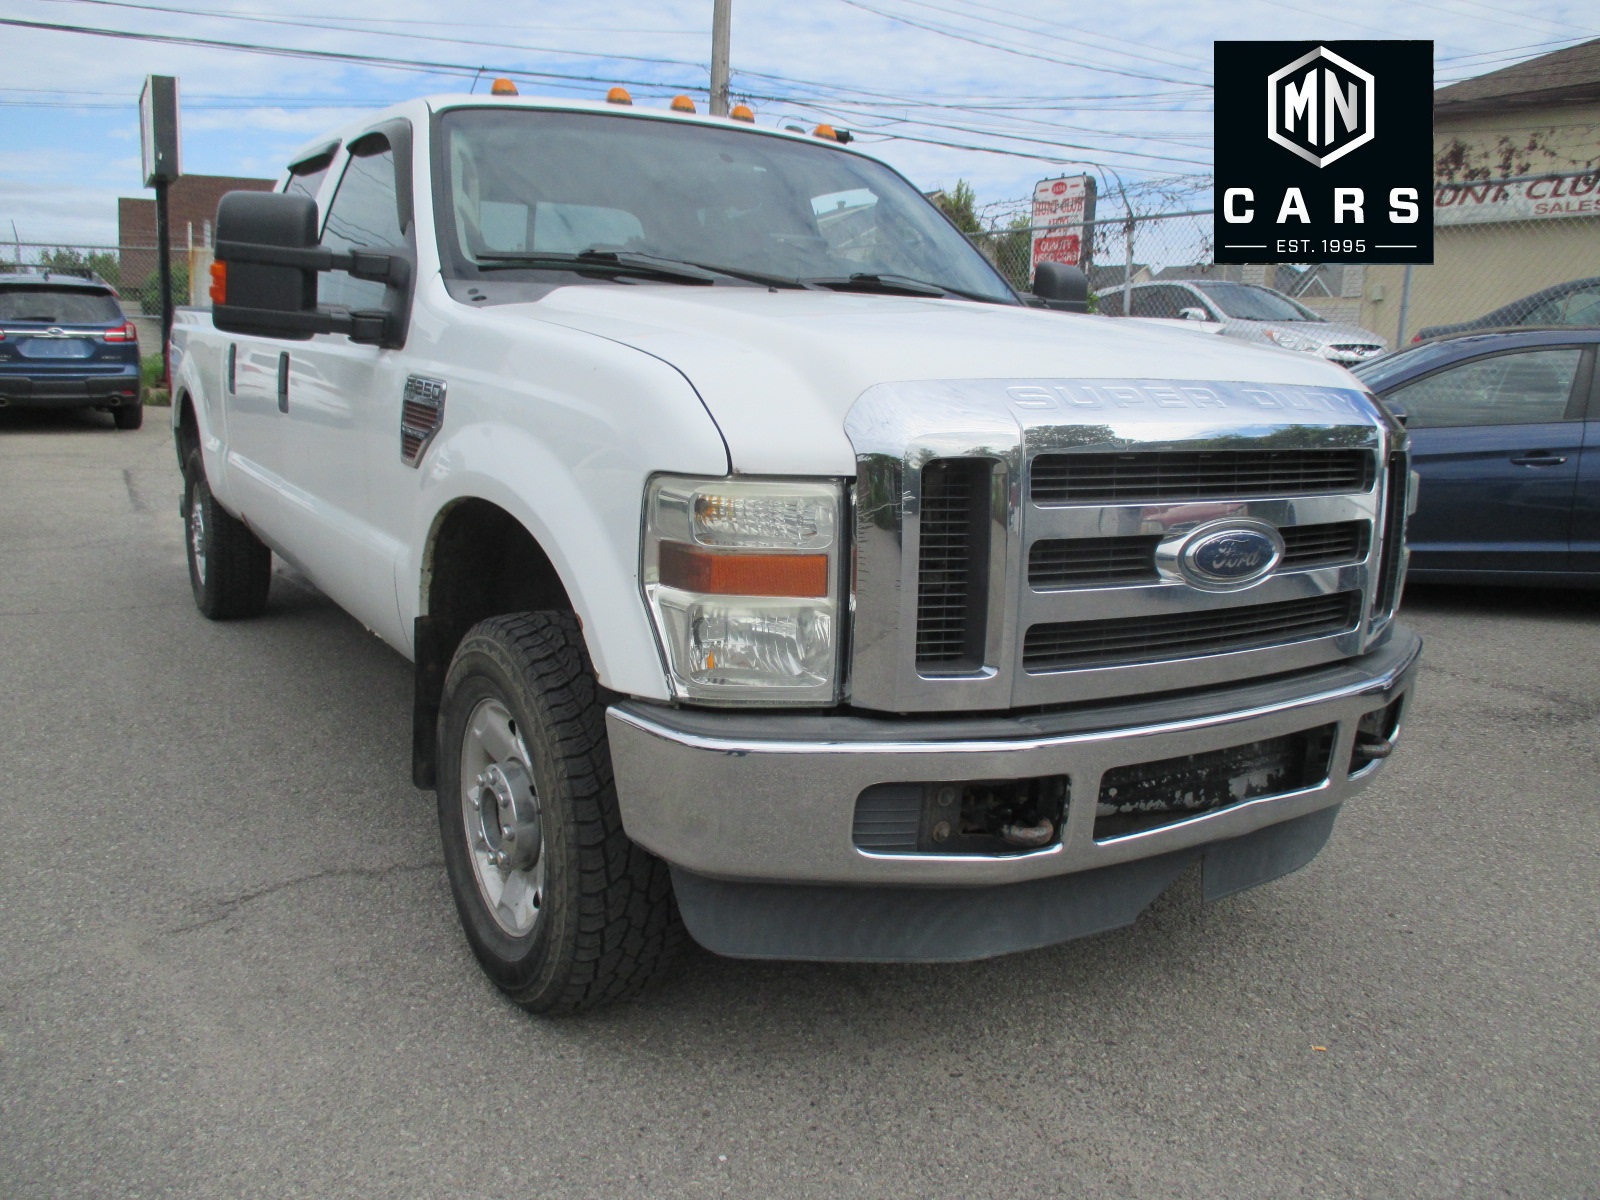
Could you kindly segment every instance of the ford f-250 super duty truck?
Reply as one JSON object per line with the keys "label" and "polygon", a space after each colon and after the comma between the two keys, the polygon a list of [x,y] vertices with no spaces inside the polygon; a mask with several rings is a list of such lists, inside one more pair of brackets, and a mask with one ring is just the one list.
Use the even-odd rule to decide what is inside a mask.
{"label": "ford f-250 super duty truck", "polygon": [[[230,194],[219,208],[212,313],[188,312],[177,329],[174,418],[193,593],[208,618],[248,617],[264,609],[275,552],[415,665],[413,777],[436,791],[446,866],[467,939],[493,981],[530,1010],[569,1011],[631,993],[658,972],[684,934],[726,955],[874,961],[965,959],[1041,946],[1127,924],[1197,860],[1211,899],[1298,869],[1324,845],[1340,804],[1371,781],[1394,745],[1420,642],[1396,623],[1410,478],[1404,432],[1344,370],[1301,355],[1029,305],[915,188],[884,164],[833,141],[676,112],[464,95],[408,102],[305,149],[275,192]],[[1041,304],[1071,307],[1074,279],[1041,271]]]}

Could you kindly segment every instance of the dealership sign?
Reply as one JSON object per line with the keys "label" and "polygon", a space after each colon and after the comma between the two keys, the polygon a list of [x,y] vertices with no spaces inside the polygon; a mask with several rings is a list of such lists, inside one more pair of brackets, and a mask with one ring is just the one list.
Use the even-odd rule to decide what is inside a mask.
{"label": "dealership sign", "polygon": [[1090,256],[1096,194],[1095,181],[1091,176],[1080,176],[1041,180],[1036,184],[1032,209],[1032,267],[1036,270],[1041,260],[1085,267]]}
{"label": "dealership sign", "polygon": [[1600,217],[1600,173],[1590,171],[1516,180],[1441,184],[1434,191],[1434,221],[1437,226],[1447,226],[1527,221],[1571,217]]}
{"label": "dealership sign", "polygon": [[1432,185],[1432,43],[1427,41],[1342,41],[1326,42],[1215,42],[1215,204],[1218,217],[1215,259],[1219,264],[1304,263],[1427,263],[1433,258],[1432,212],[1426,198]]}

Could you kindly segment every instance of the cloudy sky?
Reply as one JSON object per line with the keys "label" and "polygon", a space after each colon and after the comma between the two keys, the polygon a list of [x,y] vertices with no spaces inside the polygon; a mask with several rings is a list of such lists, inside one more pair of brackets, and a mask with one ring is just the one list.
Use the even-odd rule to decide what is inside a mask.
{"label": "cloudy sky", "polygon": [[[1211,44],[1218,39],[1433,39],[1438,83],[1475,75],[1600,34],[1600,11],[1591,0],[1205,0],[1125,0],[1099,5],[1027,0],[733,0],[733,89],[769,125],[832,121],[926,189],[970,180],[991,214],[1002,215],[1041,178],[1085,169],[1135,190],[1176,195],[1205,182],[1211,158]],[[420,94],[484,90],[495,74],[516,73],[523,93],[599,99],[611,83],[628,83],[640,104],[664,105],[675,91],[688,91],[705,108],[712,0],[615,0],[611,3],[390,0],[382,6],[335,0],[0,0],[0,240],[60,244],[105,244],[115,241],[115,196],[148,194],[140,189],[137,97],[146,73],[177,75],[183,92],[184,169],[191,173],[275,176],[294,147],[352,115]]]}

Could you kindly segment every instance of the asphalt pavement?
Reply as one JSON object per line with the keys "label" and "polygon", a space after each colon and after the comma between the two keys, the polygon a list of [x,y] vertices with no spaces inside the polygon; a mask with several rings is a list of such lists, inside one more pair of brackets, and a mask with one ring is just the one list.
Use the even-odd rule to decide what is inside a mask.
{"label": "asphalt pavement", "polygon": [[1346,809],[1325,853],[1297,875],[1209,906],[1189,875],[1129,929],[1058,948],[957,967],[824,966],[729,961],[694,949],[673,978],[641,1000],[579,1019],[538,1020],[504,1001],[480,974],[459,932],[440,859],[432,798],[409,784],[409,666],[295,575],[279,568],[264,619],[213,625],[196,613],[186,581],[175,456],[159,409],[140,433],[115,433],[105,415],[0,416],[0,1197],[802,1197],[1600,1197],[1600,594],[1428,589],[1408,595],[1404,615],[1427,639],[1418,698],[1386,774]]}

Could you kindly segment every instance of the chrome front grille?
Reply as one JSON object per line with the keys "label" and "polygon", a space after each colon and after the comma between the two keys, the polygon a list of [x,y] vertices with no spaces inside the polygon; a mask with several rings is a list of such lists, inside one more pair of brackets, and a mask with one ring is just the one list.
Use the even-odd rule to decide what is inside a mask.
{"label": "chrome front grille", "polygon": [[981,656],[985,577],[982,542],[988,463],[970,459],[953,459],[928,463],[922,471],[922,497],[917,587],[916,660],[920,668],[947,668],[964,663],[976,664]]}
{"label": "chrome front grille", "polygon": [[1368,490],[1373,482],[1373,454],[1366,450],[1336,450],[1254,449],[1207,451],[1152,451],[1112,454],[1078,453],[1040,455],[1032,464],[1030,499],[1037,504],[1114,503],[1335,494]]}
{"label": "chrome front grille", "polygon": [[[879,385],[860,397],[845,423],[858,457],[849,702],[864,708],[901,712],[977,712],[1080,703],[1198,688],[1326,665],[1361,653],[1386,635],[1405,560],[1383,554],[1385,531],[1404,521],[1406,454],[1390,444],[1403,436],[1362,392],[1242,384],[1091,381],[1077,384],[976,380]],[[1265,576],[1235,586],[1195,572],[1184,556],[1211,531],[1276,530],[1283,556]]]}
{"label": "chrome front grille", "polygon": [[1027,631],[1023,653],[1023,668],[1031,673],[1098,667],[1124,666],[1256,649],[1351,632],[1360,620],[1361,597],[1358,591],[1193,613],[1181,612],[1152,617],[1119,618],[1034,625]]}
{"label": "chrome front grille", "polygon": [[1035,542],[1029,552],[1029,584],[1036,589],[1097,586],[1157,580],[1155,553],[1161,539],[1159,535],[1133,536]]}
{"label": "chrome front grille", "polygon": [[[1159,534],[1120,537],[1036,541],[1030,549],[1028,576],[1031,588],[1043,590],[1077,587],[1100,587],[1158,581],[1157,550],[1163,539]],[[1286,546],[1278,570],[1355,563],[1366,557],[1371,522],[1351,521],[1283,528],[1280,532]]]}

